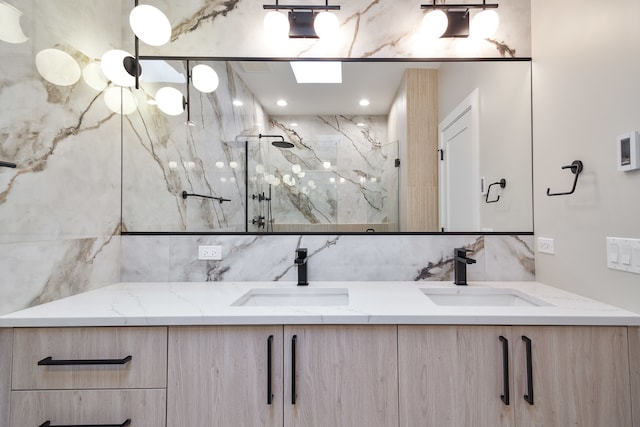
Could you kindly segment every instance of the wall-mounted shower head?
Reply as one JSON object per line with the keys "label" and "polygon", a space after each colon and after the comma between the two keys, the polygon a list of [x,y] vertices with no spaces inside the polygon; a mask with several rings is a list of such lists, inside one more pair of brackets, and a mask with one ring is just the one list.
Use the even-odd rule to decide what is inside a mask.
{"label": "wall-mounted shower head", "polygon": [[285,140],[283,136],[279,135],[267,135],[259,134],[259,139],[266,138],[280,138],[280,140],[278,140],[272,141],[272,145],[279,148],[284,148],[289,149],[294,147],[294,144]]}
{"label": "wall-mounted shower head", "polygon": [[279,148],[283,148],[287,149],[295,147],[294,146],[294,144],[283,140],[284,141],[274,141],[273,140],[272,145]]}

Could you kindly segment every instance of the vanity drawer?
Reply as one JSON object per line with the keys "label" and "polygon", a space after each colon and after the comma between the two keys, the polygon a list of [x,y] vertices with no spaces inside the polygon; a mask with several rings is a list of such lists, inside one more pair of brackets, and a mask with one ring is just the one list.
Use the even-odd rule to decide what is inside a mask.
{"label": "vanity drawer", "polygon": [[167,330],[163,327],[133,327],[91,328],[17,328],[14,332],[12,390],[60,389],[161,388],[166,388],[167,354]]}
{"label": "vanity drawer", "polygon": [[129,418],[131,427],[156,427],[165,425],[166,390],[149,389],[145,390],[93,390],[71,391],[24,391],[12,392],[10,427],[37,427],[49,420],[51,426],[98,425],[123,425]]}

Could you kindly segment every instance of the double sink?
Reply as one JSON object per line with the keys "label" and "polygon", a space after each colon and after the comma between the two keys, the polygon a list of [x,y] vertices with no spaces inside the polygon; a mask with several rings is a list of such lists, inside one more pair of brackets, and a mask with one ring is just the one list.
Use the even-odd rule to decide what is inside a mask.
{"label": "double sink", "polygon": [[[420,288],[421,292],[433,303],[440,306],[528,307],[551,306],[547,302],[516,289],[510,288],[470,287],[465,286],[452,288]],[[251,289],[234,302],[231,306],[349,306],[349,288],[330,288],[296,287],[294,288],[257,288]]]}

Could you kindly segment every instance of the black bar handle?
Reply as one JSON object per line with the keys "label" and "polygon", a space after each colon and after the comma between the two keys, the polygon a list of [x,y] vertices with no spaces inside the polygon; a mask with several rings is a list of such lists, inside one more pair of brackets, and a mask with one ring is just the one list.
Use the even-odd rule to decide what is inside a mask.
{"label": "black bar handle", "polygon": [[267,404],[270,405],[272,404],[273,395],[272,390],[272,351],[273,335],[269,335],[267,342]]}
{"label": "black bar handle", "polygon": [[297,335],[293,335],[292,340],[292,346],[291,353],[292,359],[291,366],[292,370],[291,372],[292,378],[291,383],[292,405],[296,405],[296,349]]}
{"label": "black bar handle", "polygon": [[499,336],[499,340],[502,342],[503,364],[503,392],[504,394],[500,396],[501,399],[505,405],[509,406],[510,402],[509,389],[509,365],[508,344],[508,340],[503,336]]}
{"label": "black bar handle", "polygon": [[187,199],[189,197],[197,197],[209,199],[213,200],[217,200],[221,205],[224,201],[229,202],[232,200],[226,198],[210,196],[192,193],[188,193],[187,191],[182,191],[181,195],[183,199]]}
{"label": "black bar handle", "polygon": [[0,161],[0,167],[16,168],[18,166],[14,163],[4,161]]}
{"label": "black bar handle", "polygon": [[531,405],[534,405],[533,375],[532,360],[532,344],[531,339],[525,336],[522,336],[522,340],[525,342],[526,348],[526,358],[527,380],[527,393],[528,394],[524,395],[524,400]]}
{"label": "black bar handle", "polygon": [[49,420],[43,423],[38,427],[128,427],[131,423],[131,419],[126,419],[123,423],[119,424],[96,424],[62,425],[52,425]]}
{"label": "black bar handle", "polygon": [[37,362],[37,364],[41,366],[59,366],[82,365],[124,365],[132,360],[132,356],[130,355],[122,359],[91,359],[69,360],[55,360],[51,357],[47,357]]}

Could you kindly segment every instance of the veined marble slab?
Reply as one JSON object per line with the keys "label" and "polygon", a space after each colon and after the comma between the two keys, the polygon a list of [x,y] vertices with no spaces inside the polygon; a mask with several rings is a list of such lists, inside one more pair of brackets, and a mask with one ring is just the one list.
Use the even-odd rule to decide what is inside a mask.
{"label": "veined marble slab", "polygon": [[181,283],[121,283],[0,317],[0,327],[79,326],[207,325],[310,324],[452,324],[561,325],[640,325],[640,315],[630,312],[536,282],[475,282],[464,288],[501,288],[514,289],[548,303],[548,306],[516,307],[446,306],[434,304],[420,289],[426,287],[456,290],[460,288],[449,282],[416,283],[412,282],[321,282],[311,281],[308,290],[335,289],[348,290],[348,304],[338,306],[238,306],[232,305],[251,290],[274,289],[299,291],[294,282],[276,284],[265,282]]}

